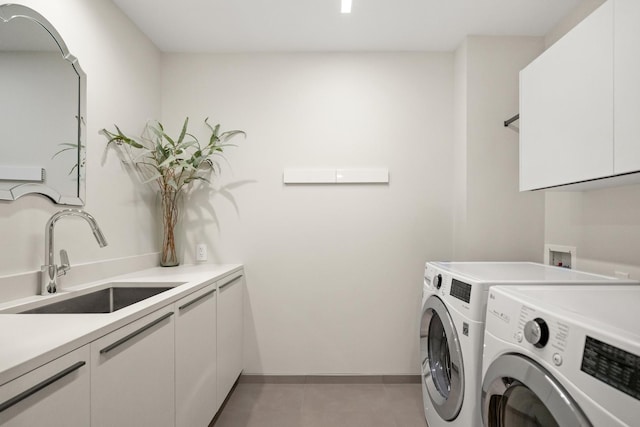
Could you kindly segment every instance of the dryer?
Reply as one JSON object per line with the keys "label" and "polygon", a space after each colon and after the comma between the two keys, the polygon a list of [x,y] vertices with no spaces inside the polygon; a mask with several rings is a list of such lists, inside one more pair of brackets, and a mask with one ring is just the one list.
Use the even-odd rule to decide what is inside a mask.
{"label": "dryer", "polygon": [[640,286],[611,286],[561,286],[552,288],[537,286],[495,287],[490,290],[487,314],[483,360],[482,409],[484,427],[546,426],[627,427],[640,426]]}
{"label": "dryer", "polygon": [[[480,395],[482,382],[482,355],[486,307],[488,291],[493,285],[554,284],[584,284],[623,283],[614,278],[581,272],[542,264],[521,262],[429,262],[425,268],[420,330],[420,354],[423,400],[425,416],[430,427],[475,427],[481,425]],[[638,283],[633,280],[624,283]]]}

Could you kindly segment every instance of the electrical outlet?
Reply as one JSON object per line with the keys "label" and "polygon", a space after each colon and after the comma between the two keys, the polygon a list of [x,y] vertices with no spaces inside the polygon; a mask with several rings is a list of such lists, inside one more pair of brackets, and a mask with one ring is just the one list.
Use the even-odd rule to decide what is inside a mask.
{"label": "electrical outlet", "polygon": [[206,244],[200,243],[202,244],[197,244],[196,249],[196,261],[207,261],[207,248]]}

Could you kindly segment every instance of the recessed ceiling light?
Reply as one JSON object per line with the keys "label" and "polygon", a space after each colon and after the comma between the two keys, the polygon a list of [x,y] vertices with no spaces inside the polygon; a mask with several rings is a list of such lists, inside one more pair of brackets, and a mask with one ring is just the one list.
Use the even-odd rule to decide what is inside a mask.
{"label": "recessed ceiling light", "polygon": [[352,0],[342,0],[341,7],[341,12],[342,14],[346,14],[351,13],[352,5]]}

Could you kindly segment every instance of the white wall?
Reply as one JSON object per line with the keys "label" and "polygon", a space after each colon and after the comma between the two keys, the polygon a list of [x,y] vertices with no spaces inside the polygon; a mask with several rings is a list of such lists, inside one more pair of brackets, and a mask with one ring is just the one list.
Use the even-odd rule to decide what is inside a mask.
{"label": "white wall", "polygon": [[[207,115],[227,129],[239,128],[248,132],[247,140],[237,139],[238,147],[228,149],[222,175],[210,192],[202,191],[189,201],[185,255],[187,262],[192,260],[196,242],[208,244],[211,262],[242,262],[246,265],[248,294],[245,373],[273,374],[405,374],[418,372],[418,319],[424,261],[451,257],[452,106],[453,58],[451,54],[402,53],[373,54],[269,54],[163,55],[162,116],[168,128],[176,133],[185,115],[192,117],[194,132],[204,136],[200,122]],[[282,185],[282,170],[287,167],[389,167],[391,179],[389,185]]]}
{"label": "white wall", "polygon": [[504,260],[525,261],[542,261],[544,225],[544,199],[541,193],[520,193],[518,186],[518,131],[503,126],[503,122],[518,112],[518,72],[542,51],[543,39],[533,37],[505,37],[469,36],[456,52],[455,73],[456,90],[455,105],[455,177],[457,181],[455,195],[455,242],[453,258],[457,260],[478,261]]}
{"label": "white wall", "polygon": [[634,185],[614,188],[581,192],[550,192],[546,193],[545,242],[553,244],[577,247],[576,269],[614,276],[616,272],[628,273],[632,279],[640,279],[640,260],[637,256],[640,252],[640,185]]}
{"label": "white wall", "polygon": [[[56,249],[67,248],[72,264],[143,254],[157,251],[158,243],[155,237],[156,225],[152,197],[139,185],[135,185],[123,170],[115,156],[109,156],[105,165],[101,164],[106,139],[98,134],[99,129],[116,123],[137,132],[147,120],[159,116],[160,99],[160,54],[150,41],[108,0],[61,0],[54,2],[43,0],[24,0],[20,3],[39,11],[58,29],[72,54],[76,55],[87,76],[87,181],[86,210],[95,216],[109,242],[109,247],[100,250],[89,228],[81,219],[63,219],[56,227]],[[0,201],[0,234],[4,243],[0,250],[0,276],[39,270],[43,262],[45,224],[50,215],[64,207],[53,203],[43,196],[30,195],[13,202]],[[43,141],[52,144],[56,141]]]}
{"label": "white wall", "polygon": [[[545,242],[549,244],[572,246],[577,247],[576,269],[609,275],[613,275],[617,272],[628,273],[633,279],[640,279],[640,259],[637,255],[640,251],[640,184],[614,188],[581,192],[545,192]],[[603,3],[605,0],[585,0],[556,26],[545,38],[547,48]]]}
{"label": "white wall", "polygon": [[554,26],[544,37],[545,45],[547,48],[558,40],[563,36],[571,29],[607,0],[582,0],[576,7],[576,8],[569,13]]}
{"label": "white wall", "polygon": [[466,238],[468,177],[467,172],[468,167],[467,162],[467,100],[468,96],[467,41],[466,38],[454,54],[454,115],[453,178],[453,248],[452,259],[458,259]]}

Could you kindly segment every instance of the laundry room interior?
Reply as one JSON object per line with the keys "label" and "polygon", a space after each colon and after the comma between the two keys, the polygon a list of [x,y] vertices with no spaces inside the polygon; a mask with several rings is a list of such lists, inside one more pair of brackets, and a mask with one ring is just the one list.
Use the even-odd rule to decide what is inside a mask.
{"label": "laundry room interior", "polygon": [[[76,425],[65,419],[56,425],[290,426],[487,426],[476,412],[470,425],[424,412],[424,356],[421,344],[428,262],[438,263],[428,279],[430,286],[439,273],[447,291],[472,292],[453,283],[474,276],[443,265],[449,262],[539,264],[539,282],[617,284],[623,294],[640,283],[640,151],[625,153],[635,169],[591,175],[522,189],[522,145],[528,129],[523,106],[521,72],[606,6],[631,0],[567,0],[547,2],[501,0],[461,1],[447,7],[430,0],[419,6],[410,1],[353,0],[351,13],[340,13],[340,0],[259,2],[135,0],[19,0],[19,6],[35,11],[81,67],[80,111],[75,113],[77,193],[73,202],[54,201],[50,192],[2,176],[26,164],[0,160],[0,321],[5,349],[0,356],[0,425],[25,426],[42,416],[37,401],[11,399],[25,391],[38,370],[86,349],[90,361],[72,375],[91,379],[77,395],[89,400]],[[93,345],[155,313],[178,334],[180,319],[160,311],[195,294],[216,296],[217,367],[235,363],[234,374],[218,373],[215,402],[198,421],[183,421],[198,412],[178,403],[180,380],[170,376],[165,408],[153,422],[131,409],[123,422],[106,402],[119,399],[114,387],[97,388],[95,378],[118,377],[99,369]],[[176,267],[163,267],[163,216],[158,189],[142,181],[121,153],[155,119],[167,135],[206,140],[217,123],[222,131],[242,131],[225,143],[211,175],[186,184],[176,228]],[[108,314],[18,314],[106,283],[152,282],[172,288],[139,303]],[[231,279],[242,284],[237,323],[227,330],[221,321],[223,288]],[[576,101],[576,111],[565,110],[579,137],[589,133],[596,114]],[[546,161],[533,169],[542,177],[568,154],[547,144]],[[21,127],[42,127],[44,140],[55,126],[25,112]],[[612,141],[618,110],[611,82],[611,105],[603,103]],[[220,355],[220,341],[233,330],[238,353]],[[628,352],[640,360],[640,334],[627,336]],[[379,403],[334,403],[331,393],[346,401],[359,393]],[[640,408],[640,368],[635,369],[638,383],[630,394],[633,408]],[[348,391],[305,389],[310,385],[348,384]],[[303,406],[314,397],[325,404],[321,416]],[[299,406],[292,412],[277,405],[282,395]],[[38,94],[36,102],[57,109],[54,98]],[[10,154],[15,147],[5,132],[2,151]],[[9,80],[8,60],[0,60],[0,75]],[[385,401],[406,399],[384,415]],[[9,32],[0,30],[0,52],[10,38]],[[165,368],[180,363],[177,346]],[[152,413],[162,399],[140,403]],[[640,112],[640,104],[628,100],[629,114]],[[559,115],[549,124],[567,132]],[[0,27],[12,22],[1,8]],[[47,270],[59,276],[42,285]],[[627,91],[640,100],[640,84]],[[60,403],[43,402],[42,414]],[[369,386],[384,384],[381,396]],[[60,140],[47,141],[57,153]],[[630,47],[640,47],[639,31]],[[102,246],[96,227],[109,243]],[[203,291],[213,283],[216,293]]]}

